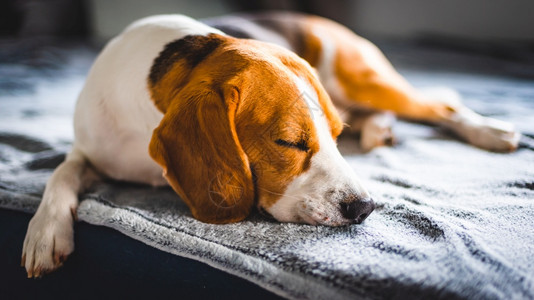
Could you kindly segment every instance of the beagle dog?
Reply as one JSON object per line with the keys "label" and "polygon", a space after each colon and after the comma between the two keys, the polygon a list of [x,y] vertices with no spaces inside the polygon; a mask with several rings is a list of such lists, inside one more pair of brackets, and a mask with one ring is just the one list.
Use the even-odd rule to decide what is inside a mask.
{"label": "beagle dog", "polygon": [[408,120],[428,122],[445,126],[473,145],[493,151],[512,151],[517,147],[519,135],[510,124],[480,116],[462,105],[453,94],[428,94],[417,91],[397,73],[375,46],[341,25],[319,17],[285,13],[221,17],[200,22],[182,15],[162,15],[145,18],[135,22],[107,44],[94,63],[78,99],[74,117],[75,139],[72,150],[54,172],[46,185],[42,201],[28,228],[23,247],[22,262],[30,277],[38,277],[59,267],[73,250],[73,223],[75,219],[79,193],[96,178],[131,181],[155,186],[170,185],[189,207],[193,217],[203,222],[222,224],[244,220],[255,206],[280,221],[338,226],[362,222],[376,208],[370,195],[336,148],[336,139],[347,121],[361,136],[361,146],[366,150],[392,142],[391,125],[395,115]]}

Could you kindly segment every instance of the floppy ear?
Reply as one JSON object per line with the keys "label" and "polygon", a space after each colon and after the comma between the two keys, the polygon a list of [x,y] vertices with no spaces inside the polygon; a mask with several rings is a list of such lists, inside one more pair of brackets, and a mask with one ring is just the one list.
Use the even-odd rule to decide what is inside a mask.
{"label": "floppy ear", "polygon": [[186,91],[179,93],[167,109],[159,126],[154,130],[149,147],[149,153],[156,162],[163,167],[163,174],[169,183],[188,205],[194,217],[201,221],[209,223],[227,223],[240,221],[248,215],[254,203],[254,188],[248,159],[239,142],[235,127],[235,116],[239,99],[239,95],[236,89],[231,89],[226,95],[222,92],[218,93],[206,88],[202,93]]}

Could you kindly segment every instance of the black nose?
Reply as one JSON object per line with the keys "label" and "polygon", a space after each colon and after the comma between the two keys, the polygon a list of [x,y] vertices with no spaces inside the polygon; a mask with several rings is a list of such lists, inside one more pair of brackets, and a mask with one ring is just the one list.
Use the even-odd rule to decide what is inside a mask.
{"label": "black nose", "polygon": [[358,200],[346,203],[341,203],[340,208],[342,215],[349,220],[353,220],[354,223],[361,224],[373,211],[376,207],[374,201],[370,198],[366,198],[364,199]]}

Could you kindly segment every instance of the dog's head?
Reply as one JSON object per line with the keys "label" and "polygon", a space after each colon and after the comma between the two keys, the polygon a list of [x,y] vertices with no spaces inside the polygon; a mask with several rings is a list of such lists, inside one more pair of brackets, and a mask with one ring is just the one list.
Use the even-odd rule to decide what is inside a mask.
{"label": "dog's head", "polygon": [[273,45],[250,40],[243,40],[215,34],[204,36],[189,36],[167,45],[154,62],[149,79],[149,87],[156,106],[165,114],[159,126],[155,129],[150,144],[150,156],[164,168],[164,177],[189,206],[194,217],[202,221],[213,223],[235,222],[245,218],[255,203],[279,221],[329,225],[333,226],[361,222],[374,208],[373,202],[337,149],[336,138],[341,133],[343,125],[328,96],[308,63],[289,51]]}

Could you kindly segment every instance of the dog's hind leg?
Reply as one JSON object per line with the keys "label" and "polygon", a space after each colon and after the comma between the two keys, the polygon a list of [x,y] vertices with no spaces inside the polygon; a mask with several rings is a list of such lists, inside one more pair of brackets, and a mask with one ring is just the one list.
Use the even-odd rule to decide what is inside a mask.
{"label": "dog's hind leg", "polygon": [[67,156],[64,162],[57,167],[48,181],[39,207],[29,224],[23,246],[21,265],[26,268],[28,278],[39,277],[60,267],[68,255],[74,250],[73,229],[73,222],[76,218],[76,211],[78,204],[78,193],[99,177],[87,161],[83,153],[75,147]]}
{"label": "dog's hind leg", "polygon": [[428,93],[417,90],[400,75],[396,71],[378,48],[368,41],[356,35],[346,28],[333,22],[318,18],[313,24],[308,39],[316,39],[316,44],[321,44],[321,53],[316,65],[322,82],[336,104],[347,109],[360,109],[384,111],[390,111],[402,118],[414,121],[420,121],[440,125],[451,130],[463,139],[471,144],[487,150],[504,152],[516,150],[520,135],[511,124],[482,116],[474,112],[461,103],[458,97],[449,92]]}

